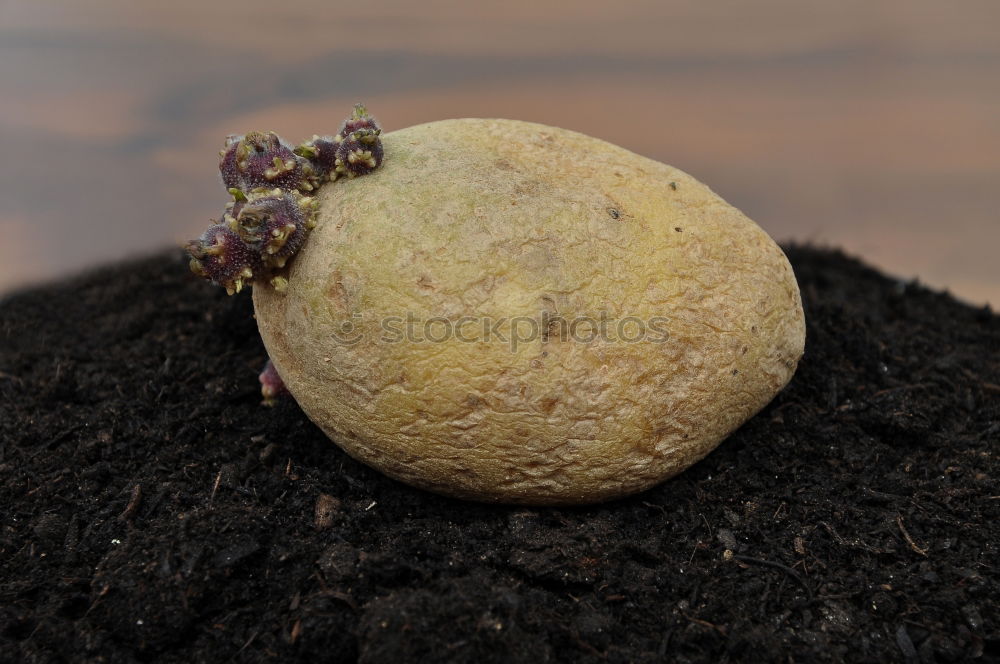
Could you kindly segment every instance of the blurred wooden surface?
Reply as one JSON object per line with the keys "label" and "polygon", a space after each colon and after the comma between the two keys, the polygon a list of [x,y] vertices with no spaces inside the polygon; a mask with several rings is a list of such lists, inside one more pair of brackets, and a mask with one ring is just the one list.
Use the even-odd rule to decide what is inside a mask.
{"label": "blurred wooden surface", "polygon": [[293,140],[333,130],[354,101],[365,100],[388,129],[446,117],[502,116],[553,124],[598,136],[693,173],[777,237],[840,246],[903,278],[917,277],[975,303],[1000,303],[1000,3],[991,0],[943,3],[927,0],[814,2],[644,1],[556,3],[532,2],[293,2],[175,0],[169,3],[137,3],[126,0],[0,0],[0,290],[174,243],[198,234],[226,199],[216,175],[217,151],[226,133],[270,128]]}

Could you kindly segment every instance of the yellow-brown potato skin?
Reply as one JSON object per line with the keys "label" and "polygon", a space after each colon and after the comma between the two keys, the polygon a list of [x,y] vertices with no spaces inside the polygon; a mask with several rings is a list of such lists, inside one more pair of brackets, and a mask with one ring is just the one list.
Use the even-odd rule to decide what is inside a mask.
{"label": "yellow-brown potato skin", "polygon": [[[253,296],[259,329],[276,368],[304,412],[349,454],[399,480],[439,493],[475,500],[542,505],[597,502],[641,491],[688,468],[766,404],[787,384],[803,351],[805,328],[799,292],[789,263],[779,247],[752,221],[686,173],[597,139],[553,127],[510,120],[464,119],[424,124],[384,135],[385,163],[376,173],[322,187],[317,227],[290,266],[286,292],[256,283]],[[667,342],[575,341],[541,335],[512,351],[509,342],[483,341],[481,327],[465,324],[463,340],[387,343],[383,319],[411,315],[419,322],[442,316],[456,323],[462,316],[540,319],[545,311],[565,318],[667,317]],[[360,338],[353,346],[340,343],[337,336]]]}

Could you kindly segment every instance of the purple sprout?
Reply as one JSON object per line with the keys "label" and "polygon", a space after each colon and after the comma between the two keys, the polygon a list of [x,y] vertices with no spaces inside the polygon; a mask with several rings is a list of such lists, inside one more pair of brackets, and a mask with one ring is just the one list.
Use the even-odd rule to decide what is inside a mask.
{"label": "purple sprout", "polygon": [[190,266],[193,272],[225,288],[230,295],[241,291],[243,287],[261,274],[263,263],[260,254],[241,240],[239,235],[226,224],[218,223],[209,227],[199,239],[189,242],[187,248],[191,257]]}
{"label": "purple sprout", "polygon": [[318,185],[336,178],[336,167],[337,151],[342,140],[340,136],[320,136],[314,135],[313,138],[295,148],[295,153],[309,161],[313,169]]}
{"label": "purple sprout", "polygon": [[368,174],[380,166],[384,155],[383,147],[379,135],[379,130],[373,129],[359,129],[344,137],[338,148],[336,166],[338,172],[343,173],[351,177]]}
{"label": "purple sprout", "polygon": [[355,105],[351,116],[344,121],[338,133],[341,138],[345,138],[349,135],[359,130],[371,130],[378,134],[382,131],[374,117],[371,116],[364,105],[359,103]]}
{"label": "purple sprout", "polygon": [[222,151],[219,166],[223,181],[227,189],[248,192],[258,188],[300,189],[308,192],[315,188],[315,174],[309,161],[298,155],[273,132],[251,132],[243,136],[229,135]]}
{"label": "purple sprout", "polygon": [[274,405],[275,401],[280,397],[287,394],[287,389],[283,381],[269,358],[266,363],[258,378],[261,385],[261,392],[264,404],[269,406]]}
{"label": "purple sprout", "polygon": [[315,211],[317,204],[316,198],[303,196],[297,192],[286,192],[277,188],[270,191],[258,190],[248,195],[245,201],[237,201],[229,218],[230,227],[236,232],[246,246],[254,250],[266,267],[279,269],[284,267],[287,260],[301,248],[309,231],[315,226]]}
{"label": "purple sprout", "polygon": [[[381,128],[363,104],[356,104],[351,115],[342,124],[336,136],[317,136],[295,148],[294,152],[309,161],[319,183],[336,179],[338,175],[346,174],[351,177],[369,172],[381,162],[382,150],[380,138]],[[342,145],[346,140],[350,147],[343,150]],[[362,133],[354,137],[357,132]]]}
{"label": "purple sprout", "polygon": [[280,272],[303,245],[316,222],[317,199],[311,195],[324,183],[335,180],[340,173],[352,177],[370,172],[381,163],[383,156],[379,127],[362,104],[358,104],[340,129],[347,133],[334,136],[316,136],[292,150],[275,132],[255,132],[228,136],[219,163],[223,183],[233,198],[227,205],[221,221],[215,221],[199,238],[188,243],[186,248],[191,257],[190,265],[193,272],[225,288],[232,295],[254,281],[264,280],[280,291],[287,287],[287,280]]}

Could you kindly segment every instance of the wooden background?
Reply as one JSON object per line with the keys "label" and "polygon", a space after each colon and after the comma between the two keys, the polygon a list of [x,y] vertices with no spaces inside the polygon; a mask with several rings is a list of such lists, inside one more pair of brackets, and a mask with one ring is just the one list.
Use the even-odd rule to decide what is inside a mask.
{"label": "wooden background", "polygon": [[446,117],[503,116],[554,124],[598,136],[682,168],[706,182],[777,237],[841,247],[903,278],[915,277],[976,303],[1000,304],[1000,1],[776,1],[458,2],[388,0],[384,2],[181,0],[148,3],[131,0],[0,0],[0,290],[69,273],[109,260],[155,250],[199,233],[226,200],[216,174],[217,152],[226,133],[272,128],[292,141],[333,130],[354,101],[365,100],[388,129]]}

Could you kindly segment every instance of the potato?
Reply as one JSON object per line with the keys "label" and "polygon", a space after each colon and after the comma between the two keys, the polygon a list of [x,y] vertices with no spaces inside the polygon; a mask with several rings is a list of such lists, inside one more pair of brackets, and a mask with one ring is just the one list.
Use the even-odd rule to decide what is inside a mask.
{"label": "potato", "polygon": [[783,252],[758,226],[688,174],[605,142],[562,129],[511,120],[463,119],[424,124],[384,135],[385,163],[377,173],[323,187],[319,195],[318,225],[290,267],[285,291],[255,284],[253,296],[259,329],[275,366],[304,412],[350,455],[403,482],[451,496],[484,501],[543,505],[599,502],[644,490],[690,467],[772,399],[791,378],[804,347],[804,318],[795,278]]}

